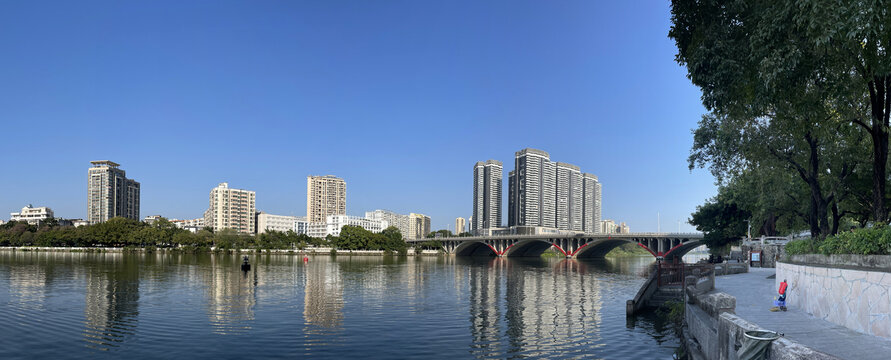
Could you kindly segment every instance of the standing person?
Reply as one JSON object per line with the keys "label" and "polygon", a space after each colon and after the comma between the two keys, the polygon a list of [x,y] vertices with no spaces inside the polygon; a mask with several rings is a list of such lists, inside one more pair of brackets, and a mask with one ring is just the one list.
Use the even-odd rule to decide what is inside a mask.
{"label": "standing person", "polygon": [[783,311],[787,311],[785,304],[786,297],[788,284],[787,283],[785,278],[780,284],[779,287],[778,291],[779,295],[778,300],[778,306],[779,304],[781,310]]}

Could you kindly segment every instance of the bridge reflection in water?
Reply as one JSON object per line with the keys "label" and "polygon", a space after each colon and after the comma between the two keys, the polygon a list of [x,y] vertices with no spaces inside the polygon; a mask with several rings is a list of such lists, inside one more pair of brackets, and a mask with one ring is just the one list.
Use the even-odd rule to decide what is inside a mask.
{"label": "bridge reflection in water", "polygon": [[[682,256],[691,250],[702,244],[702,233],[629,233],[625,234],[600,234],[566,235],[551,234],[535,235],[509,235],[433,238],[441,242],[446,253],[461,256],[538,257],[552,246],[568,258],[602,258],[613,249],[621,245],[629,243],[636,244],[646,249],[655,257],[669,259]],[[407,240],[411,244],[415,244],[431,240],[431,239]]]}

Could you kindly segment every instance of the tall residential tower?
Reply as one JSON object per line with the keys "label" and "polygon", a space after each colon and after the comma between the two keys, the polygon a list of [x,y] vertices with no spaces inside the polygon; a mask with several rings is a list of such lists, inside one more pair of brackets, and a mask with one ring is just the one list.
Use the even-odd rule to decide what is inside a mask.
{"label": "tall residential tower", "polygon": [[87,219],[91,225],[106,221],[114,217],[123,217],[139,221],[140,203],[140,183],[131,179],[127,179],[125,171],[119,168],[119,164],[107,160],[91,161],[92,166],[88,171],[88,186]]}
{"label": "tall residential tower", "polygon": [[255,225],[256,199],[254,191],[229,188],[228,183],[219,183],[217,187],[211,190],[209,198],[209,207],[205,214],[205,226],[210,227],[215,231],[226,229],[231,229],[243,234],[254,234],[256,230]]}
{"label": "tall residential tower", "polygon": [[515,153],[515,169],[509,173],[509,195],[508,226],[542,227],[575,232],[598,233],[601,226],[600,217],[600,184],[596,176],[582,172],[578,166],[560,162],[552,162],[548,153],[537,149],[526,148]]}
{"label": "tall residential tower", "polygon": [[550,161],[549,154],[540,150],[528,148],[515,152],[515,170],[510,172],[509,181],[509,226],[536,226],[556,228],[556,164]]}
{"label": "tall residential tower", "polygon": [[473,212],[471,224],[471,232],[476,233],[483,229],[496,228],[501,227],[502,209],[502,192],[503,166],[500,161],[492,160],[488,160],[484,162],[477,162],[474,167],[473,204]]}
{"label": "tall residential tower", "polygon": [[311,223],[325,223],[328,215],[346,215],[346,185],[344,180],[331,175],[324,176],[307,176],[307,221]]}

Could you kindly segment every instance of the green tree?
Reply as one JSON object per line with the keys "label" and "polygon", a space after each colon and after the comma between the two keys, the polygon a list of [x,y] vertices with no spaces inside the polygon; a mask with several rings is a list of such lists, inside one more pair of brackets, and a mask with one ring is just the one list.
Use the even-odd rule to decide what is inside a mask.
{"label": "green tree", "polygon": [[[832,46],[826,41],[853,36],[855,42],[875,43],[879,39],[887,39],[888,10],[884,1],[834,6],[825,1],[727,1],[703,2],[688,0],[675,0],[672,4],[672,28],[669,35],[676,41],[678,48],[677,61],[687,67],[689,77],[703,92],[703,103],[710,112],[696,130],[690,165],[709,166],[720,182],[753,167],[779,165],[797,174],[808,189],[808,223],[815,238],[833,233],[844,210],[839,208],[852,193],[851,184],[862,150],[868,148],[852,124],[867,125],[863,120],[872,98],[866,90],[880,83],[889,85],[888,56],[874,57],[872,53]],[[881,112],[885,118],[884,130],[870,133],[874,148],[879,145],[884,150],[874,151],[873,172],[873,195],[870,200],[874,218],[883,222],[887,217],[884,202],[886,177],[888,104]],[[853,24],[860,21],[836,20],[865,10],[861,25]],[[871,66],[858,80],[857,57]]]}

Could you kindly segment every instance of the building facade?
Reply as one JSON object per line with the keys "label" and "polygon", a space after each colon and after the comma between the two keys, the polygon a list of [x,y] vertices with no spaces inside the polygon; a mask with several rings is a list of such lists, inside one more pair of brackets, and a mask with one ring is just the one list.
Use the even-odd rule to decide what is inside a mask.
{"label": "building facade", "polygon": [[256,233],[259,234],[265,233],[271,231],[285,232],[292,231],[296,232],[297,228],[297,222],[301,220],[301,218],[294,216],[277,215],[262,212],[258,213],[256,222],[257,226]]}
{"label": "building facade", "polygon": [[140,183],[131,179],[127,179],[125,171],[119,168],[119,164],[106,160],[91,161],[92,167],[88,170],[87,211],[87,220],[92,224],[100,223],[115,217],[123,217],[139,221],[140,201]]}
{"label": "building facade", "polygon": [[390,225],[384,220],[376,220],[363,217],[346,215],[329,215],[324,223],[307,223],[307,235],[316,238],[324,238],[328,235],[339,236],[342,228],[347,225],[361,227],[373,233],[380,233]]}
{"label": "building facade", "polygon": [[503,165],[500,161],[494,160],[488,160],[484,162],[477,162],[474,167],[473,202],[473,212],[471,226],[471,230],[475,233],[483,229],[501,227],[502,220],[502,191]]}
{"label": "building facade", "polygon": [[582,175],[582,231],[586,233],[601,233],[600,203],[600,184],[596,175],[586,173]]}
{"label": "building facade", "polygon": [[583,173],[579,167],[571,164],[551,161],[548,153],[540,150],[528,148],[515,152],[515,169],[509,173],[508,226],[515,227],[552,228],[562,231],[592,233],[600,233],[600,186],[596,175]]}
{"label": "building facade", "polygon": [[556,227],[556,164],[550,161],[549,153],[536,149],[526,148],[515,153],[515,169],[509,177],[509,226],[529,226]]}
{"label": "building facade", "polygon": [[226,182],[219,184],[217,187],[211,190],[209,198],[209,207],[205,214],[205,225],[216,231],[224,229],[231,229],[243,234],[255,234],[255,227],[256,197],[254,191],[230,188]]}
{"label": "building facade", "polygon": [[617,227],[616,223],[612,220],[608,219],[602,221],[602,233],[617,233]]}
{"label": "building facade", "polygon": [[409,216],[410,225],[408,234],[407,239],[420,239],[426,237],[431,231],[431,218],[428,216],[422,214],[410,213]]}
{"label": "building facade", "polygon": [[38,225],[42,222],[54,218],[53,210],[47,207],[34,207],[30,204],[27,206],[22,208],[21,212],[15,213],[10,213],[10,221],[21,221],[33,225]]}
{"label": "building facade", "polygon": [[331,175],[324,176],[307,176],[307,218],[309,222],[326,222],[327,217],[331,215],[346,215],[346,185],[344,180]]}
{"label": "building facade", "polygon": [[466,222],[466,220],[462,217],[458,217],[455,221],[455,229],[454,234],[456,235],[460,235],[460,234],[465,232]]}
{"label": "building facade", "polygon": [[388,222],[388,226],[395,226],[400,232],[404,239],[408,237],[410,226],[410,216],[400,214],[387,210],[380,209],[364,213],[365,217],[369,219],[384,221]]}
{"label": "building facade", "polygon": [[576,231],[582,232],[583,228],[582,214],[583,206],[582,175],[579,167],[571,164],[556,162],[556,187],[555,187],[556,199],[555,207],[556,213],[556,229]]}

